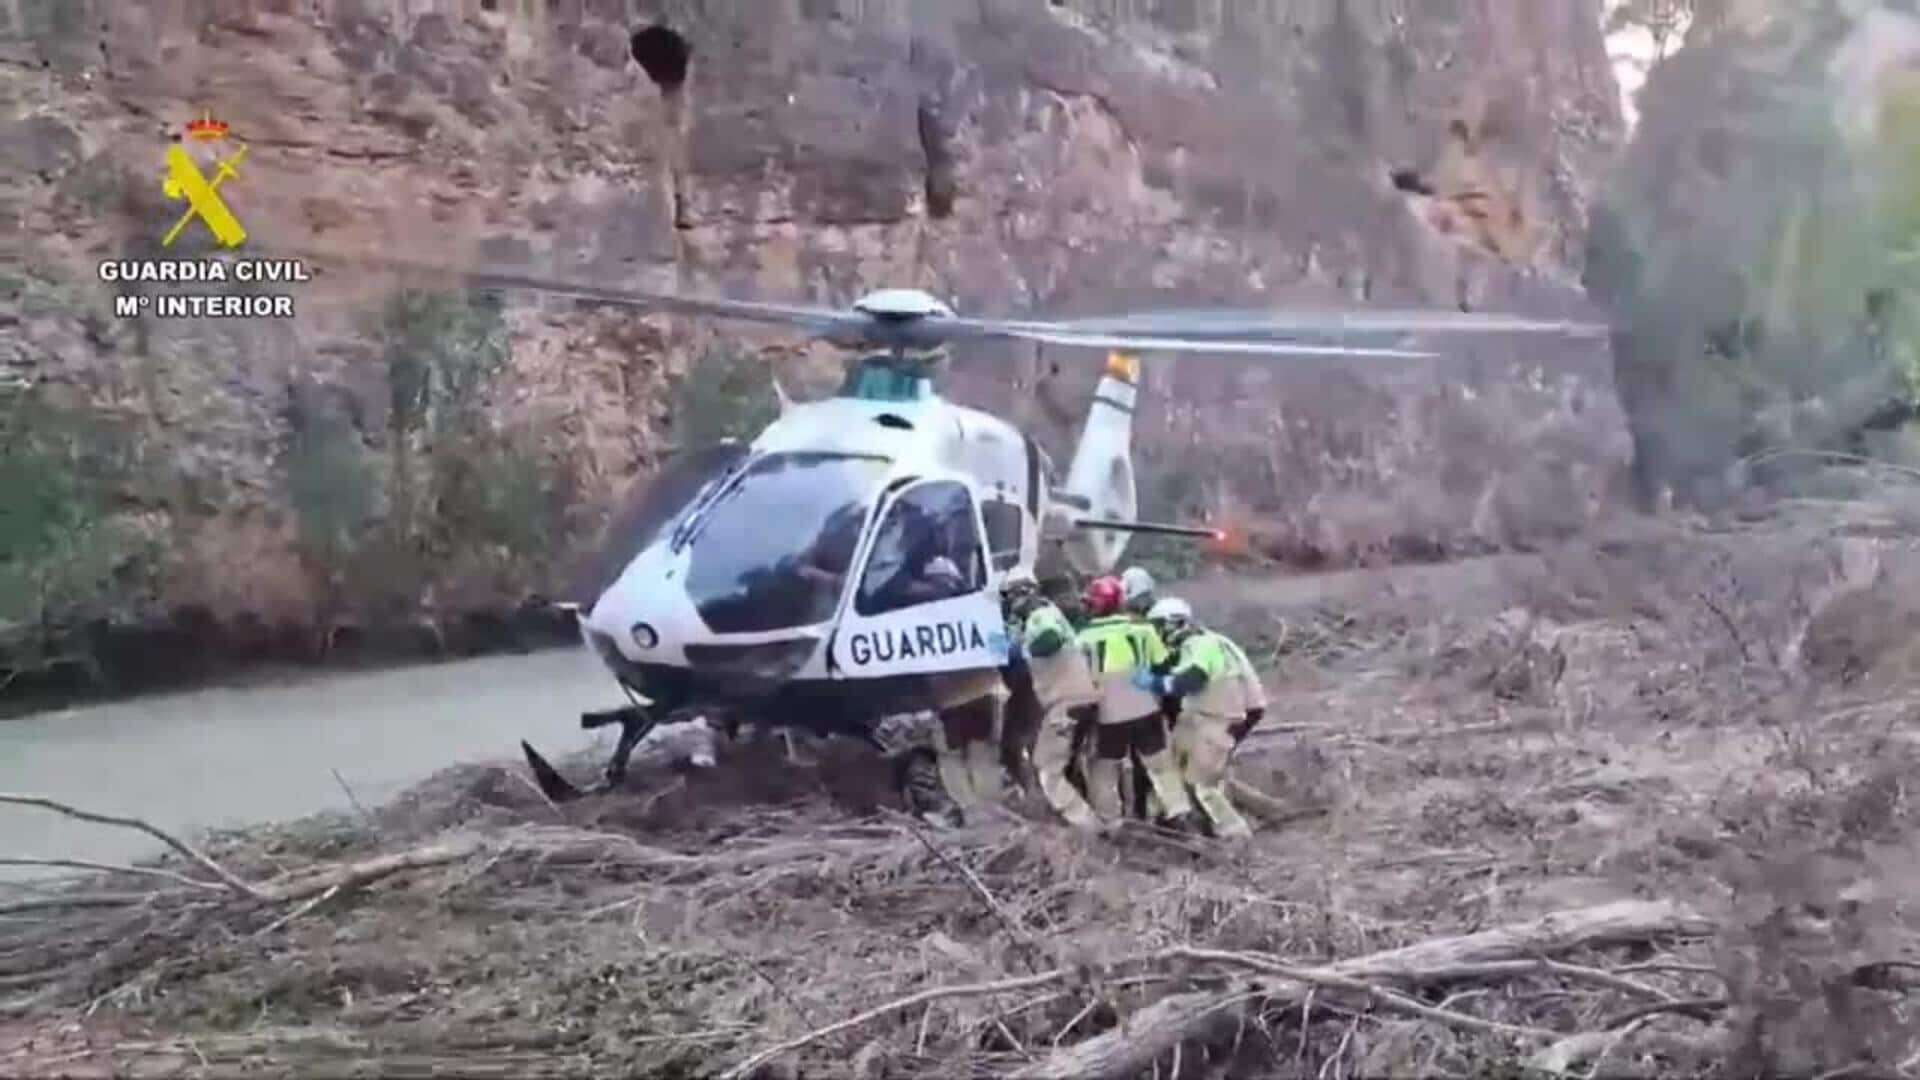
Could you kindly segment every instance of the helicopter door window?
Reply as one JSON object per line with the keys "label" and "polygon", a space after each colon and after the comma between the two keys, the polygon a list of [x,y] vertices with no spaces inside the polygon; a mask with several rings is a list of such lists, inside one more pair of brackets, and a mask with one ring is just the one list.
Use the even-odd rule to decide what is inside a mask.
{"label": "helicopter door window", "polygon": [[907,490],[890,506],[876,536],[854,603],[856,612],[866,617],[969,594],[985,587],[985,559],[969,489],[962,483],[936,480]]}
{"label": "helicopter door window", "polygon": [[1003,571],[1016,566],[1020,559],[1022,532],[1022,512],[1017,504],[999,499],[990,499],[982,503],[982,511],[992,563],[996,570]]}

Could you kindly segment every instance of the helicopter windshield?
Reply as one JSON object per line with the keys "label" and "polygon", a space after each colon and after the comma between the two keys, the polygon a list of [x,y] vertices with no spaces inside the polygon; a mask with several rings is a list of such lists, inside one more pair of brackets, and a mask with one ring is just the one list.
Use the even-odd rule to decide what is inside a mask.
{"label": "helicopter windshield", "polygon": [[612,585],[629,561],[649,546],[692,505],[702,489],[746,458],[750,448],[741,442],[725,442],[692,450],[673,457],[652,477],[635,486],[617,517],[606,527],[600,545],[572,590],[579,599],[589,602]]}
{"label": "helicopter windshield", "polygon": [[819,452],[781,452],[758,459],[707,511],[694,540],[686,587],[705,624],[719,633],[762,632],[814,625],[832,617],[843,592],[873,496],[889,466],[888,458]]}

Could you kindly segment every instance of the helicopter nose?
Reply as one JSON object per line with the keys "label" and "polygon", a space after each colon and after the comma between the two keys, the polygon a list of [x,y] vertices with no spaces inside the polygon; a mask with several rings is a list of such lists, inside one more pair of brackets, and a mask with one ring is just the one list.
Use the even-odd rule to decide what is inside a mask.
{"label": "helicopter nose", "polygon": [[655,604],[647,604],[642,596],[625,590],[611,590],[600,598],[586,621],[592,631],[602,637],[627,659],[641,662],[658,651],[670,636],[664,615]]}
{"label": "helicopter nose", "polygon": [[612,611],[592,620],[589,626],[590,635],[606,646],[610,646],[629,659],[642,659],[660,647],[663,637],[660,628],[654,623],[643,617],[633,617],[624,612]]}

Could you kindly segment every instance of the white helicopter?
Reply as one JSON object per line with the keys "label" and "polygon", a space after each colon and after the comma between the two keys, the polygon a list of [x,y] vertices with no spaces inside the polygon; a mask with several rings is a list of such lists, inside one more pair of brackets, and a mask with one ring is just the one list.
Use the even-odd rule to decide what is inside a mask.
{"label": "white helicopter", "polygon": [[[881,289],[843,310],[691,297],[497,273],[457,273],[470,286],[786,325],[856,351],[837,395],[798,405],[781,393],[781,415],[750,442],[729,441],[683,453],[638,490],[601,537],[600,576],[571,604],[584,639],[630,699],[627,706],[583,714],[582,727],[621,726],[603,786],[620,784],[635,746],[656,724],[706,711],[872,741],[875,723],[893,713],[954,707],[993,692],[1010,660],[997,587],[1016,568],[1042,576],[1061,560],[1082,576],[1112,571],[1136,531],[1213,538],[1210,528],[1139,522],[1130,447],[1141,351],[1416,360],[1436,354],[1395,345],[1408,334],[1454,331],[1605,332],[1602,326],[1458,312],[1171,312],[1059,323],[959,318],[949,305],[918,289]],[[1004,419],[944,400],[932,385],[950,342],[995,339],[1110,350],[1063,481],[1039,444]],[[523,749],[543,791],[558,801],[583,795],[524,741]],[[1357,337],[1388,343],[1360,347],[1325,339]]]}

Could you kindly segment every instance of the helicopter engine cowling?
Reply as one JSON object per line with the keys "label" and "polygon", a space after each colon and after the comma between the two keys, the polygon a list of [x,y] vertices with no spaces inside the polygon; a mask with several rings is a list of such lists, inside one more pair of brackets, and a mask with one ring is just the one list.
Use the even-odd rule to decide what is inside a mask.
{"label": "helicopter engine cowling", "polygon": [[1131,537],[1125,531],[1073,528],[1071,521],[1084,518],[1130,521],[1137,517],[1137,491],[1131,456],[1132,419],[1137,400],[1138,358],[1127,354],[1113,353],[1097,386],[1065,482],[1054,500],[1053,511],[1064,516],[1064,555],[1078,573],[1089,576],[1108,572],[1119,562]]}

